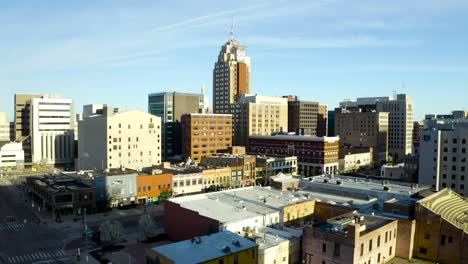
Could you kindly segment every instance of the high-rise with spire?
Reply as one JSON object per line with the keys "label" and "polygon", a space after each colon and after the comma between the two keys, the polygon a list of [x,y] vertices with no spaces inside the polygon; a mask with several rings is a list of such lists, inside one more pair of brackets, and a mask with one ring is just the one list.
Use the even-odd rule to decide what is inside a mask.
{"label": "high-rise with spire", "polygon": [[214,113],[230,113],[230,105],[235,103],[237,98],[241,94],[248,94],[251,92],[250,77],[250,58],[245,53],[245,47],[241,46],[233,37],[233,31],[231,28],[231,39],[223,45],[219,54],[218,59],[214,66],[213,73],[213,109]]}

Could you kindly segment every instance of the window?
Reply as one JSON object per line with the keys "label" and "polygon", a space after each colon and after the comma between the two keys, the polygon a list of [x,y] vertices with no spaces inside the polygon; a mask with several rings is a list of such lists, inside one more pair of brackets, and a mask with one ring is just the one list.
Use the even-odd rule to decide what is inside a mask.
{"label": "window", "polygon": [[441,241],[440,242],[441,246],[444,246],[446,242],[446,236],[445,235],[441,235]]}
{"label": "window", "polygon": [[238,261],[238,257],[236,254],[234,257],[234,264],[238,264],[239,262]]}
{"label": "window", "polygon": [[380,263],[381,259],[381,253],[379,253],[377,259],[377,263]]}
{"label": "window", "polygon": [[334,246],[334,255],[335,257],[339,257],[340,255],[340,245],[339,243],[335,243]]}
{"label": "window", "polygon": [[221,258],[218,262],[218,264],[224,264],[224,260],[222,259]]}
{"label": "window", "polygon": [[427,248],[420,248],[419,250],[421,254],[425,254],[423,255],[427,254]]}
{"label": "window", "polygon": [[448,243],[452,243],[453,242],[453,238],[454,237],[450,236],[448,238]]}
{"label": "window", "polygon": [[377,247],[380,247],[380,242],[381,238],[380,234],[377,239]]}
{"label": "window", "polygon": [[364,250],[364,245],[365,244],[361,243],[360,252],[360,256],[363,256]]}
{"label": "window", "polygon": [[373,247],[372,243],[373,244],[372,238],[369,242],[369,251],[372,251],[372,245]]}
{"label": "window", "polygon": [[325,253],[326,251],[326,245],[327,244],[323,243],[322,248],[322,252]]}
{"label": "window", "polygon": [[392,245],[389,249],[389,256],[393,255],[392,254]]}

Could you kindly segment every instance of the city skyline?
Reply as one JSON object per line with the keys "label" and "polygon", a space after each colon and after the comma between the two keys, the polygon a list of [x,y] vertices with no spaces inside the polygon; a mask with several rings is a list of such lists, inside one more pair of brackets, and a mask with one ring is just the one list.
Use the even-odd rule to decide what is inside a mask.
{"label": "city skyline", "polygon": [[146,111],[146,98],[149,93],[172,91],[198,93],[204,81],[210,98],[212,98],[212,70],[221,46],[229,39],[231,17],[235,19],[234,38],[247,48],[246,54],[252,59],[252,92],[270,96],[293,94],[307,100],[323,102],[332,110],[345,98],[392,95],[394,90],[400,93],[407,93],[413,100],[415,107],[415,120],[421,120],[427,113],[448,113],[453,110],[466,108],[466,100],[460,95],[466,88],[464,82],[467,68],[466,37],[456,29],[468,26],[468,21],[461,16],[468,8],[468,4],[462,1],[420,1],[383,3],[363,2],[350,4],[343,1],[251,2],[239,2],[239,8],[216,2],[203,2],[201,11],[180,7],[181,3],[164,5],[159,3],[141,2],[137,4],[104,2],[96,3],[55,3],[32,2],[27,5],[14,2],[0,3],[0,21],[4,25],[0,31],[5,40],[1,43],[0,82],[3,92],[0,98],[1,111],[7,111],[9,121],[13,120],[13,98],[15,93],[37,93],[60,94],[75,101],[75,109],[79,113],[83,104],[101,103]]}

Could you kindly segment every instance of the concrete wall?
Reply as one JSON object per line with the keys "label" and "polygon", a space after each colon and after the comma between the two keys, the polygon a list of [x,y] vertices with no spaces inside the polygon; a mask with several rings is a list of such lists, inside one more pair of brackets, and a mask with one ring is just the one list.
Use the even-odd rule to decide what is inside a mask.
{"label": "concrete wall", "polygon": [[402,258],[407,259],[411,259],[413,256],[414,242],[416,227],[416,220],[398,220],[397,236],[396,247],[396,256]]}

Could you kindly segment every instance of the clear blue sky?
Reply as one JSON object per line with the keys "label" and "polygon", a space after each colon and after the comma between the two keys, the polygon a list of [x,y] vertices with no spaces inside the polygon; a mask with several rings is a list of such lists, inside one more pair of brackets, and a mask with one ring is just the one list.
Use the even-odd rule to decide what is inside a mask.
{"label": "clear blue sky", "polygon": [[454,109],[468,109],[468,0],[443,0],[353,1],[349,0],[259,1],[248,0],[226,1],[60,1],[31,0],[27,1],[0,1],[0,111],[13,115],[13,93],[55,93],[74,99],[79,113],[83,104],[100,103],[147,110],[147,93],[164,91],[199,92],[201,83],[205,82],[211,99],[212,68],[222,44],[228,40],[231,17],[235,18],[235,38],[247,47],[248,54],[252,59],[252,91],[266,95],[297,94],[304,99],[320,101],[333,108],[344,98],[392,95],[393,91],[408,93],[414,101],[416,117],[420,119],[426,113],[447,113]]}

